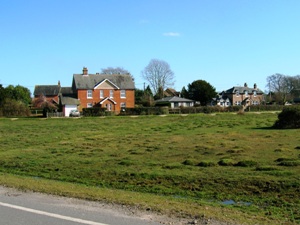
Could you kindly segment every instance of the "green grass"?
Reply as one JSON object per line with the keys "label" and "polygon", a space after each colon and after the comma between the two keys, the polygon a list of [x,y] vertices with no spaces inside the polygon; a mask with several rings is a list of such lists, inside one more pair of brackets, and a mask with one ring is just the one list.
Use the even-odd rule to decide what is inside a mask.
{"label": "green grass", "polygon": [[[105,200],[137,205],[147,208],[148,206],[160,212],[194,217],[205,216],[230,221],[258,224],[280,223],[289,224],[300,223],[300,171],[299,130],[281,130],[269,129],[277,119],[277,114],[268,113],[254,114],[247,113],[243,115],[229,114],[206,115],[202,114],[184,116],[170,115],[165,117],[151,116],[66,119],[40,119],[34,118],[0,119],[0,183],[21,188],[51,193],[96,200]],[[223,205],[223,200],[233,200],[237,202],[246,202],[250,204]],[[70,189],[75,190],[75,194]]]}

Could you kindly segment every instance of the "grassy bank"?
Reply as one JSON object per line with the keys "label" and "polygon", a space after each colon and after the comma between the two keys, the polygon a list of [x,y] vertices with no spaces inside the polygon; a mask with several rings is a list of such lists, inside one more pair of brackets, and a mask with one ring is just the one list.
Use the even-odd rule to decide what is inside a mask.
{"label": "grassy bank", "polygon": [[[270,128],[278,117],[275,113],[241,115],[231,114],[172,116],[161,117],[155,116],[66,119],[0,119],[0,182],[10,186],[57,194],[97,200],[104,200],[127,204],[137,205],[142,208],[150,208],[161,212],[200,217],[204,216],[250,223],[280,223],[291,224],[300,222],[299,200],[300,144],[299,130],[275,130]],[[236,204],[222,204],[226,200],[233,200]]]}

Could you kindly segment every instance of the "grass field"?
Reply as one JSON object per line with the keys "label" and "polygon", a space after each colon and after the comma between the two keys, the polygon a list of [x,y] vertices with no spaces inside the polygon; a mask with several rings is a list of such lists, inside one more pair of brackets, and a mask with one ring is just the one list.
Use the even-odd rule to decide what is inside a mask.
{"label": "grass field", "polygon": [[191,217],[211,217],[230,222],[256,224],[300,224],[300,139],[299,130],[276,130],[271,128],[277,118],[277,113],[248,113],[241,115],[225,114],[202,114],[183,116],[179,115],[157,116],[86,118],[75,119],[7,118],[0,119],[0,183],[19,188],[89,199],[111,201],[123,204],[131,204],[145,209],[149,208],[162,213]]}

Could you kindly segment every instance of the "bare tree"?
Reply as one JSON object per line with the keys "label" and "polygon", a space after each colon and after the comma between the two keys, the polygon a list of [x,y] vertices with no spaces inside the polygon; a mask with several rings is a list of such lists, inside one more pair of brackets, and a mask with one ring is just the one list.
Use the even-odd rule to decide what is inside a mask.
{"label": "bare tree", "polygon": [[101,73],[106,74],[127,74],[131,76],[132,80],[134,80],[134,78],[130,73],[129,71],[121,67],[106,67],[108,68],[103,68],[101,69]]}
{"label": "bare tree", "polygon": [[278,101],[282,104],[283,104],[287,101],[292,99],[292,93],[295,89],[299,88],[299,76],[290,76],[277,73],[267,77],[267,87],[269,88],[269,92],[274,94],[273,98],[277,101]]}
{"label": "bare tree", "polygon": [[174,80],[175,76],[168,63],[162,60],[154,59],[152,59],[149,63],[144,69],[141,73],[142,77],[143,78],[148,81],[152,90],[154,95],[158,93],[161,88],[164,90],[169,86],[171,86],[174,84]]}
{"label": "bare tree", "polygon": [[121,67],[106,67],[108,68],[103,68],[101,69],[101,73],[108,74],[129,74],[129,71]]}

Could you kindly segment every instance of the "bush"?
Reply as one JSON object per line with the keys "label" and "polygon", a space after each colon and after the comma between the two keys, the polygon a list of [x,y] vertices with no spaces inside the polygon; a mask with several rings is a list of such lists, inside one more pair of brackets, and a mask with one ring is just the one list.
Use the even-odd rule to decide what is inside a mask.
{"label": "bush", "polygon": [[100,116],[108,116],[112,115],[111,112],[106,112],[106,108],[83,108],[83,116],[89,117]]}
{"label": "bush", "polygon": [[120,115],[159,115],[168,114],[169,110],[168,107],[137,107],[135,108],[125,108],[125,110],[120,112]]}
{"label": "bush", "polygon": [[278,119],[273,126],[275,127],[273,128],[284,129],[291,129],[300,128],[300,107],[298,106],[291,106],[289,107],[285,107],[279,115],[278,113]]}
{"label": "bush", "polygon": [[29,107],[26,106],[23,102],[11,99],[6,99],[3,105],[2,109],[0,109],[0,115],[8,117],[17,116],[30,116],[30,111]]}

